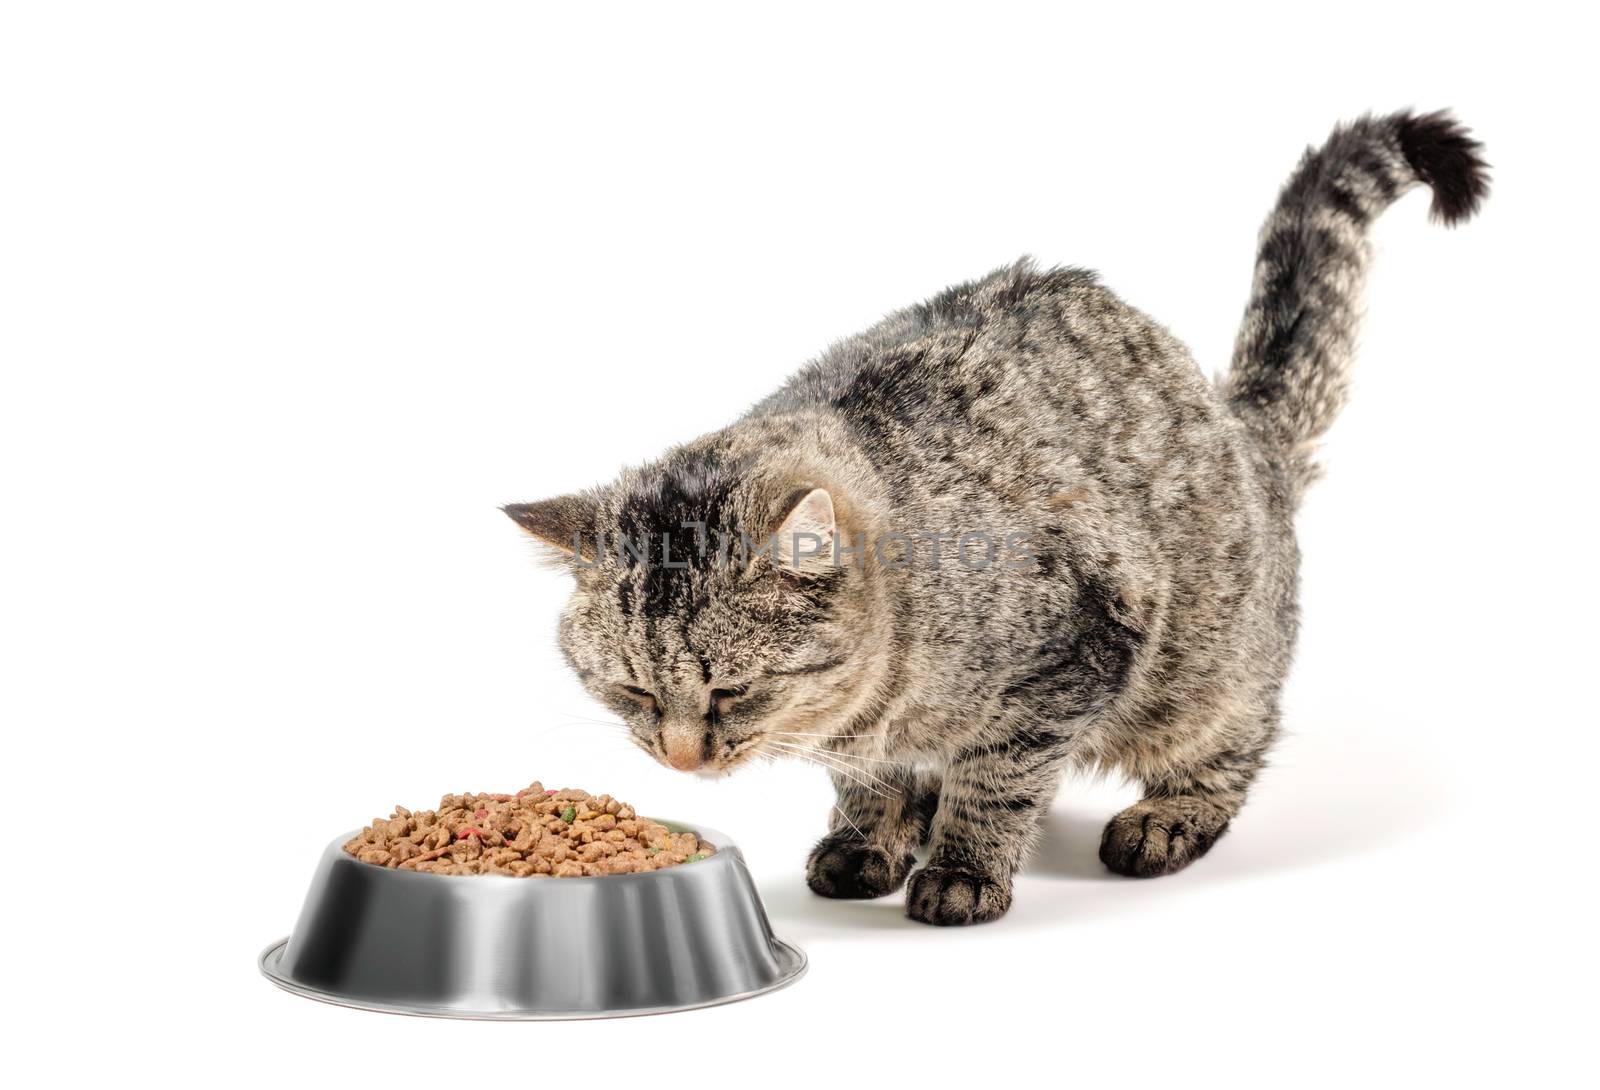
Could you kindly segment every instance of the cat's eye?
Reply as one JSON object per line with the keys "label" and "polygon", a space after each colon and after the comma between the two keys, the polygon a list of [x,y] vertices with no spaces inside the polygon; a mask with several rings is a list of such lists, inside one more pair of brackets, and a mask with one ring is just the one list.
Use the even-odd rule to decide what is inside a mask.
{"label": "cat's eye", "polygon": [[740,687],[712,689],[709,695],[709,707],[708,714],[721,716],[729,714],[739,699],[748,693],[748,686],[738,686]]}
{"label": "cat's eye", "polygon": [[657,699],[654,694],[644,689],[629,685],[617,685],[618,691],[634,702],[639,704],[647,710],[659,715],[660,709]]}

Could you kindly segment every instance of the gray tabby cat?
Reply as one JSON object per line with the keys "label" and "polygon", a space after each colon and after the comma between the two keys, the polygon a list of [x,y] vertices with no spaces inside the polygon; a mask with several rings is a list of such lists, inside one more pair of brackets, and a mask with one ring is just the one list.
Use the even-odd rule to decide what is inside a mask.
{"label": "gray tabby cat", "polygon": [[[1145,796],[1106,826],[1099,857],[1118,874],[1167,875],[1206,853],[1238,812],[1279,729],[1279,698],[1297,632],[1295,506],[1315,473],[1310,450],[1345,402],[1370,220],[1418,183],[1432,187],[1434,216],[1450,225],[1470,217],[1488,190],[1478,144],[1449,116],[1400,114],[1343,125],[1300,162],[1261,233],[1254,283],[1228,375],[1214,387],[1169,333],[1078,269],[1038,270],[1025,260],[902,311],[831,348],[736,422],[590,492],[505,509],[525,530],[562,553],[577,582],[560,624],[561,647],[589,691],[623,717],[636,744],[675,769],[721,772],[760,757],[799,755],[829,768],[839,800],[806,869],[809,886],[824,897],[881,897],[908,880],[907,913],[933,925],[993,920],[1009,908],[1013,877],[1067,766],[1115,768],[1142,783]],[[914,849],[926,845],[927,863],[913,875]]]}

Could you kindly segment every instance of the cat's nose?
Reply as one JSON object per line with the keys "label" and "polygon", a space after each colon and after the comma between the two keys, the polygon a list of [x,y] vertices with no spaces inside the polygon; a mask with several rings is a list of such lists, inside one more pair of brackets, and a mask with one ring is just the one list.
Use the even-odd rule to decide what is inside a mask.
{"label": "cat's nose", "polygon": [[705,763],[708,735],[706,725],[701,721],[669,722],[662,726],[662,747],[668,764],[679,771],[695,771]]}

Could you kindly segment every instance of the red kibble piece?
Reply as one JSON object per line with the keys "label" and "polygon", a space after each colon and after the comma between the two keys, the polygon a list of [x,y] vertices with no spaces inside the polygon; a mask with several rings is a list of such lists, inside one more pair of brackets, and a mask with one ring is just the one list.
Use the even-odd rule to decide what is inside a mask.
{"label": "red kibble piece", "polygon": [[456,833],[456,839],[461,839],[469,835],[482,837],[483,833],[479,829],[473,826],[465,826]]}
{"label": "red kibble piece", "polygon": [[544,793],[547,795],[553,795],[558,793],[557,789],[547,789]]}
{"label": "red kibble piece", "polygon": [[488,816],[488,809],[479,807],[475,812],[474,816],[478,819],[482,819]]}

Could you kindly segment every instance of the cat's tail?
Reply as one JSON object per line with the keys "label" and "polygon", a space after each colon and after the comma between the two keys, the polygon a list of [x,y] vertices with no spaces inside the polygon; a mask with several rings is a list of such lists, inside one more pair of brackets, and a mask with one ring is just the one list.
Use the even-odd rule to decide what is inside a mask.
{"label": "cat's tail", "polygon": [[1488,169],[1468,131],[1443,111],[1420,116],[1403,112],[1377,118],[1368,116],[1336,128],[1322,148],[1307,150],[1261,230],[1252,292],[1222,389],[1231,405],[1268,447],[1285,459],[1298,488],[1315,476],[1309,445],[1329,427],[1346,400],[1363,283],[1370,254],[1365,232],[1369,223],[1400,196],[1422,183],[1433,189],[1432,217],[1450,227],[1471,217],[1488,191]]}

